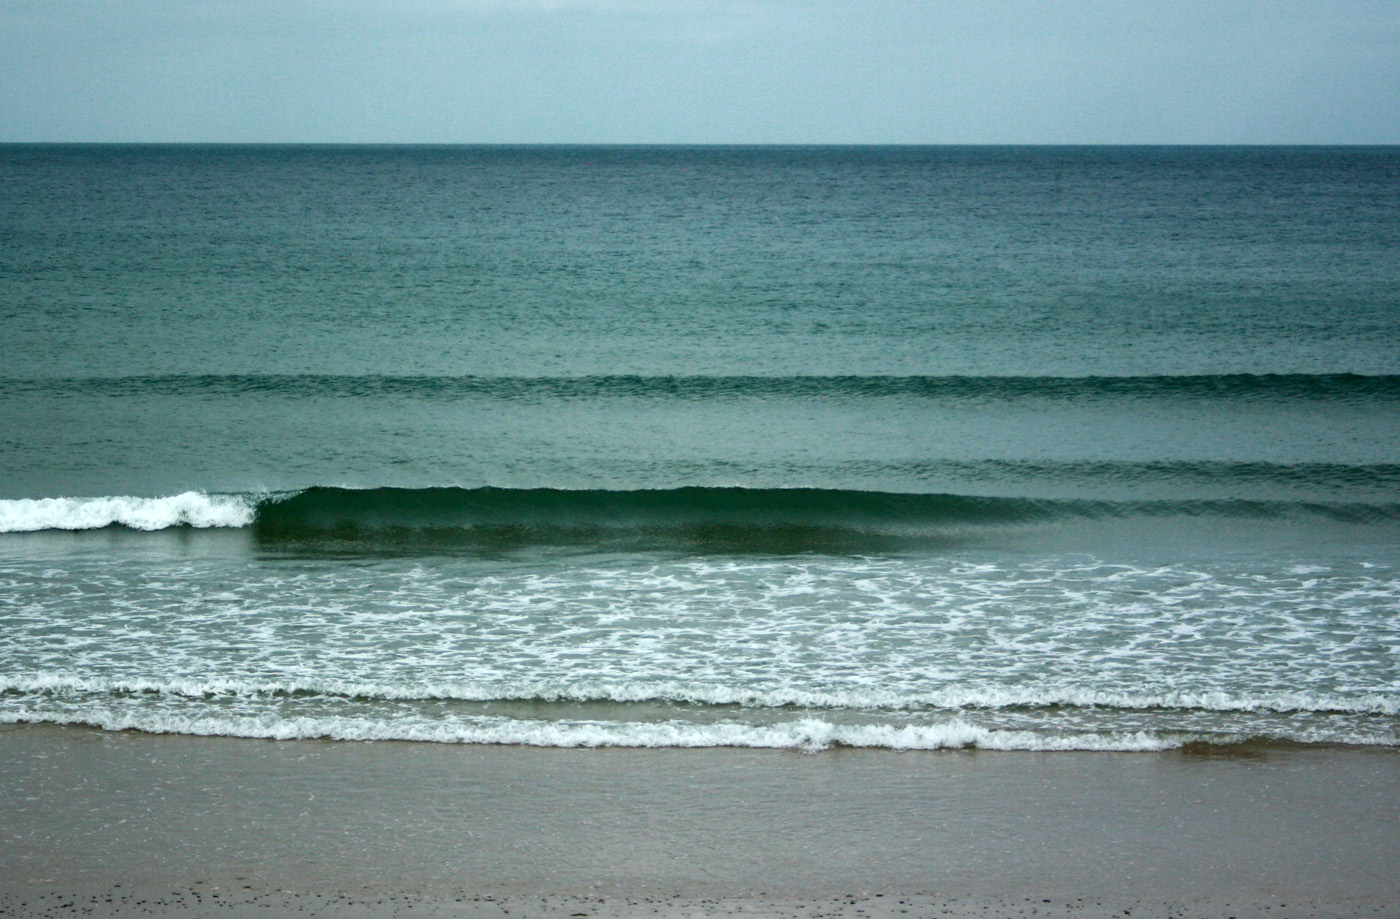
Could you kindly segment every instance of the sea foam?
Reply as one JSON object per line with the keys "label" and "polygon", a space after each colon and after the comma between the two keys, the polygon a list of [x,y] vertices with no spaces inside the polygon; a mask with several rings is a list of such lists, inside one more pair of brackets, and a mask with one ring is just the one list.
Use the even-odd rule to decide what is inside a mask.
{"label": "sea foam", "polygon": [[111,731],[133,730],[148,733],[286,740],[393,741],[550,747],[710,748],[719,747],[798,750],[812,752],[844,747],[905,751],[954,749],[1153,752],[1176,748],[1200,739],[1194,736],[1166,736],[1143,731],[1125,732],[1044,734],[1036,731],[988,729],[957,719],[930,725],[835,724],[821,719],[806,718],[765,725],[733,723],[546,721],[487,718],[463,720],[386,720],[362,717],[258,717],[108,710],[79,713],[50,713],[35,711],[0,712],[0,723],[36,723],[85,725]]}
{"label": "sea foam", "polygon": [[204,700],[216,696],[249,699],[294,697],[381,702],[476,703],[515,702],[553,704],[671,704],[780,710],[945,711],[1056,708],[1109,709],[1123,711],[1166,710],[1235,713],[1400,715],[1400,698],[1375,693],[1267,692],[1111,691],[1047,686],[1000,687],[956,685],[922,693],[862,688],[844,691],[764,690],[685,681],[621,680],[466,682],[456,681],[381,683],[341,680],[146,679],[87,677],[58,673],[0,676],[0,692],[63,695],[143,695]]}
{"label": "sea foam", "polygon": [[252,524],[257,504],[247,496],[211,495],[191,491],[171,496],[157,497],[109,496],[105,497],[21,499],[0,501],[0,532],[32,532],[46,530],[86,530],[118,525],[138,530],[151,531],[180,526],[205,528],[222,527],[245,527]]}

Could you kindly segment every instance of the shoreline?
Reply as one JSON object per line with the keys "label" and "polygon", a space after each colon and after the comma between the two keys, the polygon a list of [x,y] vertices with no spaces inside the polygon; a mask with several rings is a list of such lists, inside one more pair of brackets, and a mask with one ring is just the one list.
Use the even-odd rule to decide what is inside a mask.
{"label": "shoreline", "polygon": [[223,890],[203,884],[184,888],[114,889],[78,891],[0,890],[0,912],[18,917],[46,917],[78,913],[98,919],[125,919],[136,916],[215,916],[233,919],[287,915],[389,919],[406,915],[426,919],[712,919],[907,919],[932,916],[941,919],[1247,919],[1352,919],[1395,916],[1394,904],[1356,901],[1201,899],[1154,900],[1127,898],[948,897],[890,894],[799,899],[754,897],[693,898],[660,896],[605,897],[554,895],[495,896],[463,891],[427,894],[408,890],[375,891],[353,890],[301,891],[245,889]]}
{"label": "shoreline", "polygon": [[[1325,916],[1395,915],[1400,899],[1400,754],[1390,749],[1257,749],[1244,753],[1055,753],[831,751],[570,749],[316,741],[257,741],[19,724],[0,731],[0,912],[49,916],[65,902],[95,915],[206,915],[270,914],[495,916],[650,915],[870,916],[947,915],[1244,916]],[[604,903],[584,911],[581,898]]]}

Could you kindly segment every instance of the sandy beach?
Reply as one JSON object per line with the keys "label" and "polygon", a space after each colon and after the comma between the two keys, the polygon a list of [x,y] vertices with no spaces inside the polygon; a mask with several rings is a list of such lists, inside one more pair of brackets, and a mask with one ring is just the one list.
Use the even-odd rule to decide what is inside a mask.
{"label": "sandy beach", "polygon": [[215,916],[233,919],[287,915],[387,919],[399,916],[451,919],[583,919],[737,917],[754,919],[894,919],[923,916],[950,919],[979,919],[1035,917],[1039,919],[1113,919],[1130,916],[1139,919],[1289,919],[1341,919],[1395,916],[1394,904],[1353,901],[1182,899],[1164,901],[1136,899],[977,898],[881,895],[857,897],[786,899],[756,897],[734,898],[531,896],[502,897],[461,892],[432,894],[354,891],[310,892],[230,890],[198,886],[183,888],[117,889],[77,893],[39,892],[0,894],[0,908],[15,916],[57,916],[78,914],[101,917],[162,916]]}
{"label": "sandy beach", "polygon": [[179,916],[215,915],[644,916],[1394,916],[1400,906],[1400,761],[1392,752],[1347,748],[1127,754],[830,751],[819,754],[733,750],[581,750],[395,743],[264,742],[12,725],[0,731],[0,912],[10,915]]}

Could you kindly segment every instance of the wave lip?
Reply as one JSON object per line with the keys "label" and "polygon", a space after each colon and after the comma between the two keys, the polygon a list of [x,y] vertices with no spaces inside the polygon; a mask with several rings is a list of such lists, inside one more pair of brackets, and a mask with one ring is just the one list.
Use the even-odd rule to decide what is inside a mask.
{"label": "wave lip", "polygon": [[247,527],[255,520],[256,503],[245,496],[231,495],[207,495],[193,490],[176,495],[163,497],[109,496],[105,497],[20,499],[0,501],[0,533],[33,532],[48,530],[88,530],[119,526],[145,531],[154,531],[179,526],[203,528]]}
{"label": "wave lip", "polygon": [[456,528],[502,526],[541,527],[664,527],[713,523],[754,527],[843,525],[874,527],[904,523],[989,520],[1004,521],[1055,513],[1056,502],[939,494],[913,494],[815,488],[690,487],[627,490],[481,487],[391,488],[354,489],[315,487],[264,503],[256,519],[261,529],[323,528],[350,525],[368,528]]}

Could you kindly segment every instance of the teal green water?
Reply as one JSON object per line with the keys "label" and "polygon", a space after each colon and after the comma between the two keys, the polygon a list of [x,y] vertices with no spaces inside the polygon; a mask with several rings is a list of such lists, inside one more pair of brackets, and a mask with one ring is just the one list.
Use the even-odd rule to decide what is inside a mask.
{"label": "teal green water", "polygon": [[1396,744],[1400,700],[1400,153],[1391,148],[64,147],[0,146],[0,719],[243,736],[575,744],[1167,749],[1198,741]]}

